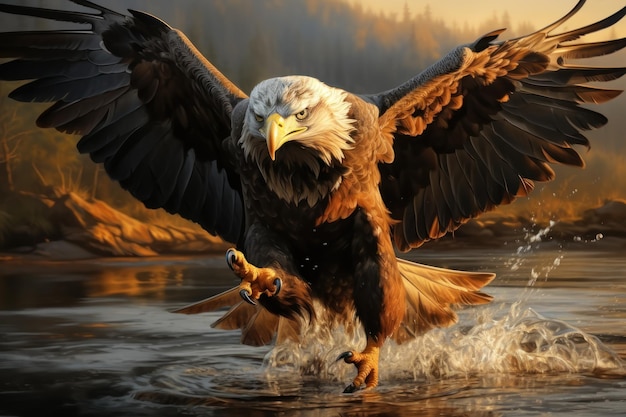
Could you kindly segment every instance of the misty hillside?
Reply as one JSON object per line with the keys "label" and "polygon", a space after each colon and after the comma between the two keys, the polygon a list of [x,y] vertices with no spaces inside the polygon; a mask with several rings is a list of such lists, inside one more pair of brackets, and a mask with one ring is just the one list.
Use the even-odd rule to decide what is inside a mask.
{"label": "misty hillside", "polygon": [[[249,91],[259,80],[273,76],[298,73],[314,76],[328,83],[356,92],[374,92],[388,89],[405,80],[432,63],[456,45],[473,41],[480,34],[470,29],[449,28],[442,19],[424,12],[413,14],[398,20],[390,16],[376,15],[356,5],[337,0],[221,0],[200,1],[196,0],[163,1],[145,0],[111,0],[104,3],[109,8],[120,11],[131,9],[146,11],[164,20],[172,26],[181,29],[214,64],[245,91]],[[47,27],[44,22],[20,17],[3,23],[3,30],[11,30],[11,27],[41,29]],[[35,1],[17,2],[41,6],[82,9],[62,0]],[[495,20],[490,16],[491,28],[507,26],[507,22]]]}

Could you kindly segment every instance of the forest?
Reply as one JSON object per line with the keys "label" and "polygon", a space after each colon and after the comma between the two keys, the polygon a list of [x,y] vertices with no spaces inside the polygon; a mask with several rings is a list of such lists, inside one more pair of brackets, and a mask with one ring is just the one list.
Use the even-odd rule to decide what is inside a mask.
{"label": "forest", "polygon": [[[259,81],[269,77],[290,74],[306,74],[356,93],[376,92],[391,88],[418,73],[457,45],[471,42],[480,35],[497,28],[508,27],[505,37],[515,37],[535,29],[532,24],[523,22],[512,24],[509,15],[488,15],[483,22],[451,27],[441,17],[433,16],[428,7],[413,11],[407,6],[402,15],[374,13],[353,2],[334,0],[222,0],[200,1],[109,0],[106,7],[120,11],[130,8],[146,11],[159,17],[184,32],[207,58],[244,91],[249,91]],[[156,222],[185,223],[164,213],[144,209],[116,184],[110,181],[102,169],[75,150],[77,138],[54,131],[35,128],[35,119],[48,106],[17,103],[7,98],[8,93],[20,84],[4,82],[0,86],[0,247],[11,239],[8,230],[24,222],[51,234],[55,225],[46,223],[37,212],[38,208],[23,201],[24,195],[74,191],[88,198],[98,198],[134,217]],[[606,127],[589,135],[593,146],[590,152],[580,149],[588,165],[586,170],[557,169],[557,181],[547,186],[539,186],[529,200],[515,203],[509,210],[526,210],[539,217],[563,217],[607,199],[626,197],[626,147],[623,139],[625,98],[622,96],[599,109],[611,120]],[[1,31],[54,29],[67,26],[36,19],[0,15]],[[68,8],[68,2],[57,0],[33,1],[23,3],[46,7]],[[626,61],[624,52],[601,61],[603,65],[623,66]],[[608,87],[624,89],[626,84],[620,79]]]}

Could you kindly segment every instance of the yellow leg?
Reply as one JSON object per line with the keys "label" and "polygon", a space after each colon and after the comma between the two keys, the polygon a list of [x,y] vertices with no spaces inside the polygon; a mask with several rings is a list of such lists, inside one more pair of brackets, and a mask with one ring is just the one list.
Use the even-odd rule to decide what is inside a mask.
{"label": "yellow leg", "polygon": [[240,294],[244,300],[252,304],[256,304],[255,300],[258,300],[261,295],[265,293],[268,297],[278,295],[282,286],[282,280],[277,275],[276,271],[271,268],[259,268],[247,262],[243,253],[232,248],[227,251],[226,255],[227,263],[237,276],[241,277],[240,290]]}
{"label": "yellow leg", "polygon": [[338,360],[342,359],[347,363],[353,363],[357,369],[357,375],[351,384],[345,388],[344,393],[352,393],[360,389],[364,383],[367,390],[378,386],[379,370],[379,360],[380,346],[372,339],[368,338],[366,348],[360,353],[349,351],[344,353],[339,356]]}

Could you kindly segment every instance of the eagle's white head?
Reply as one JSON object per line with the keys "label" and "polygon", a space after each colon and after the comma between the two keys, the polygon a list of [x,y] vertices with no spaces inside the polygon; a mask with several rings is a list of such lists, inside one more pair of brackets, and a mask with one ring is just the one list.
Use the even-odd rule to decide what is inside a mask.
{"label": "eagle's white head", "polygon": [[242,135],[238,142],[247,159],[256,163],[268,187],[283,200],[297,204],[304,200],[312,206],[339,186],[346,171],[342,164],[346,151],[352,148],[355,142],[350,133],[355,129],[354,120],[349,117],[350,105],[345,91],[330,87],[314,78],[302,76],[290,76],[269,79],[258,84],[251,92],[245,116]]}
{"label": "eagle's white head", "polygon": [[262,143],[267,150],[267,155],[272,161],[295,162],[299,156],[294,154],[299,149],[303,148],[311,150],[325,163],[330,165],[332,161],[343,161],[344,151],[352,147],[353,140],[350,134],[354,127],[353,120],[349,118],[350,103],[345,101],[346,91],[330,87],[314,78],[303,76],[289,76],[269,79],[260,83],[252,90],[244,123],[244,127],[251,137],[243,140],[241,144],[247,156],[255,153],[253,149]]}

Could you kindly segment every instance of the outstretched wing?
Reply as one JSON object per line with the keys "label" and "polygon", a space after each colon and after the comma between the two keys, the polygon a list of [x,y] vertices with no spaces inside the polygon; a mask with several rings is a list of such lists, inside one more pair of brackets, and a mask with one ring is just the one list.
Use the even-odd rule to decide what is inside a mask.
{"label": "outstretched wing", "polygon": [[595,24],[558,34],[552,33],[583,6],[583,0],[568,15],[551,25],[525,37],[496,43],[495,39],[503,30],[491,32],[470,45],[457,48],[433,66],[396,89],[367,97],[379,106],[381,127],[394,139],[395,160],[389,164],[380,163],[382,196],[394,219],[398,220],[393,232],[397,249],[407,250],[452,231],[468,220],[499,205],[508,203],[532,190],[534,181],[550,181],[554,175],[549,163],[583,166],[583,161],[571,145],[590,145],[581,132],[604,125],[606,117],[579,105],[601,103],[617,96],[621,92],[584,85],[591,81],[611,81],[626,73],[626,68],[601,68],[566,64],[565,60],[595,57],[614,52],[626,46],[626,39],[592,43],[570,43],[581,36],[613,25],[626,14],[626,8]]}
{"label": "outstretched wing", "polygon": [[79,152],[88,153],[95,162],[103,163],[107,173],[149,208],[162,208],[198,223],[211,233],[236,243],[241,236],[244,220],[239,177],[221,143],[230,135],[232,108],[246,96],[203,57],[183,34],[154,17],[134,10],[126,16],[84,0],[71,0],[76,4],[92,9],[94,13],[55,10],[0,4],[0,12],[89,25],[87,29],[0,33],[0,58],[17,58],[0,66],[0,80],[34,80],[14,90],[10,96],[18,101],[55,102],[37,120],[39,127],[52,127],[64,132],[83,135],[78,144]]}

